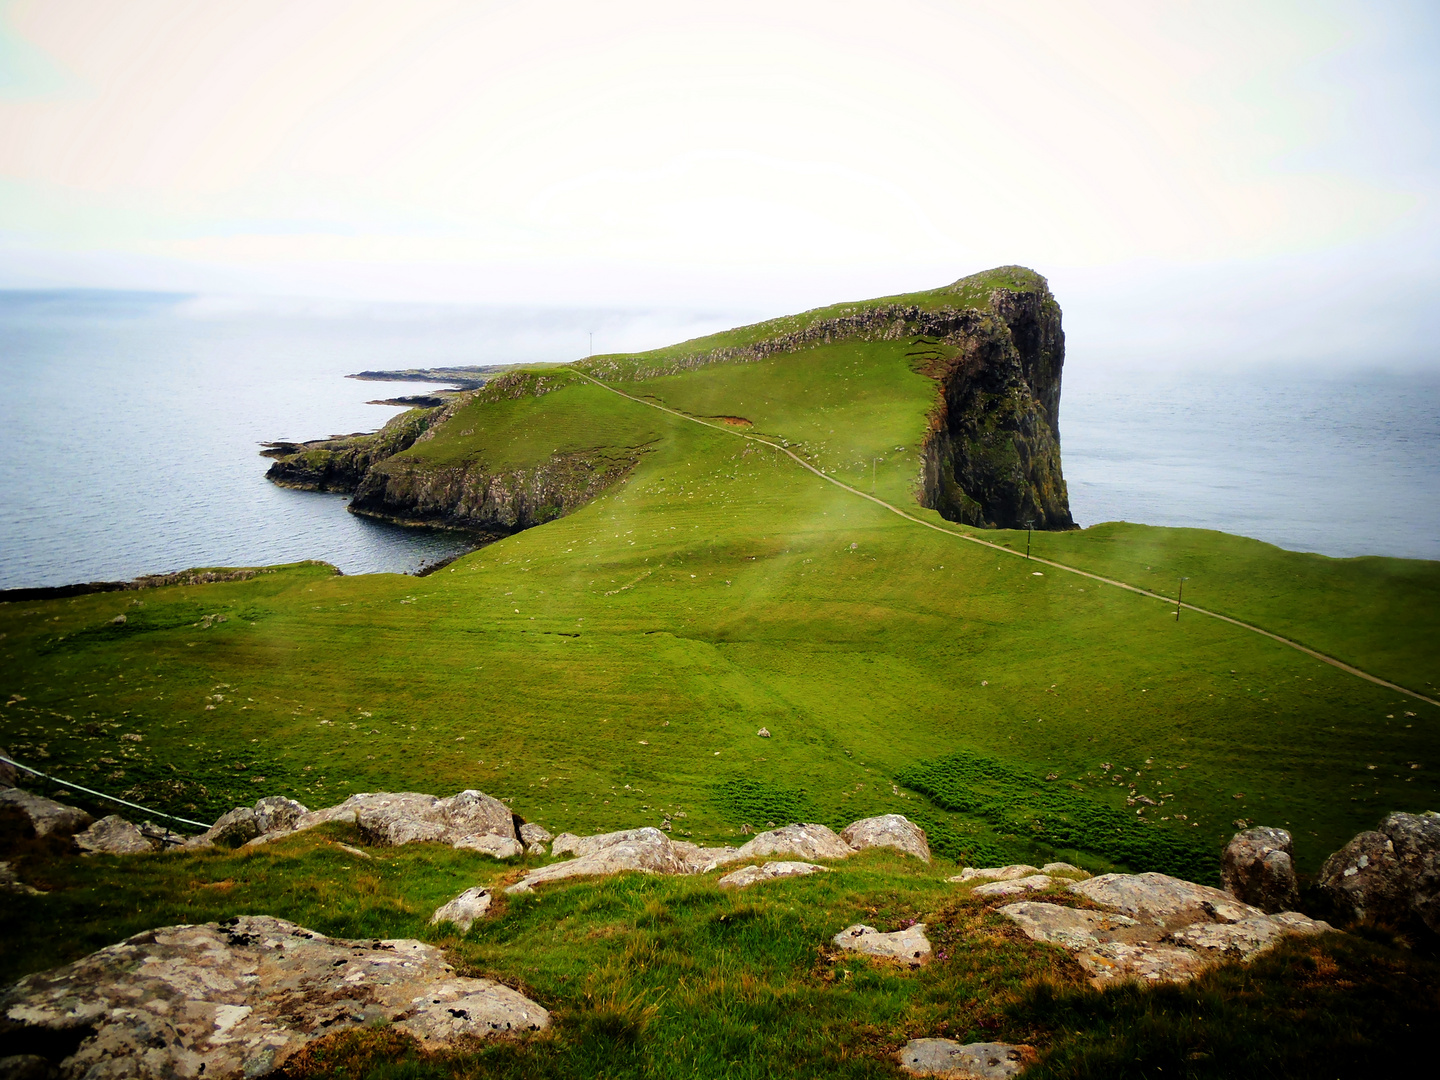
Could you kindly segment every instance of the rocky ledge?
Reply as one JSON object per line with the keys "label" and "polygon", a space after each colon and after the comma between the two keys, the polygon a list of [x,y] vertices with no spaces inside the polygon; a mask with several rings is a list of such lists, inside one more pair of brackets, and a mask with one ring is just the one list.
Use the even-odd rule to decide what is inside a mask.
{"label": "rocky ledge", "polygon": [[549,1012],[516,991],[489,979],[458,977],[438,949],[415,940],[359,941],[329,938],[286,921],[266,916],[243,916],[220,923],[167,927],[145,932],[66,966],[26,977],[0,995],[0,1035],[12,1055],[4,1059],[9,1071],[45,1076],[53,1067],[64,1080],[108,1080],[123,1077],[257,1080],[272,1073],[313,1039],[349,1028],[387,1022],[429,1048],[444,1046],[464,1037],[485,1038],[538,1030],[549,1025]]}

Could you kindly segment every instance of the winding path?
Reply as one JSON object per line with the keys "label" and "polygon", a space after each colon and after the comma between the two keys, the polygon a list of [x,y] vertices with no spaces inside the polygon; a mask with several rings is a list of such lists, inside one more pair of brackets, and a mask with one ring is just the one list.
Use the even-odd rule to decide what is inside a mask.
{"label": "winding path", "polygon": [[1002,545],[936,525],[845,483],[819,469],[793,452],[788,447],[765,438],[706,421],[652,401],[629,395],[577,368],[577,374],[598,386],[629,400],[728,435],[764,445],[785,454],[802,467],[824,480],[856,496],[869,501],[917,525],[1015,557],[1021,558],[1189,610],[1230,624],[1263,636],[1294,649],[1361,679],[1440,708],[1439,701],[1374,675],[1338,659],[1250,623],[1114,579],[1039,557],[1027,556]]}

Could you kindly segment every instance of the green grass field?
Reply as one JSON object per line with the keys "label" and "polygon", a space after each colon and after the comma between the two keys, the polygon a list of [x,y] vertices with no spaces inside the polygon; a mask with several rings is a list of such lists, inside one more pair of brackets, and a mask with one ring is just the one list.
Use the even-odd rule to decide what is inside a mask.
{"label": "green grass field", "polygon": [[[562,368],[544,372],[562,388],[538,397],[474,401],[407,453],[408,460],[518,467],[577,449],[638,451],[639,463],[624,481],[576,513],[487,546],[429,577],[341,577],[316,564],[278,568],[247,581],[0,605],[0,747],[55,775],[199,821],[273,793],[319,808],[361,790],[487,791],[555,831],[592,832],[673,821],[675,836],[714,842],[796,818],[833,824],[895,810],[925,824],[942,859],[932,871],[885,861],[840,879],[821,903],[900,915],[949,904],[939,883],[951,864],[1063,856],[1092,868],[1168,869],[1211,881],[1236,820],[1290,828],[1302,872],[1388,812],[1437,808],[1440,709],[1350,675],[1263,636],[1151,599],[965,541],[963,533],[1024,550],[1025,535],[954,527],[914,502],[926,414],[936,394],[913,341],[832,344],[752,362],[615,382],[616,389],[714,424],[711,428],[619,396]],[[531,974],[522,943],[547,933],[524,904],[459,947],[478,964],[501,967],[595,1020],[554,1053],[572,1064],[610,1023],[644,1061],[615,1075],[759,1075],[787,1040],[841,1075],[870,1075],[878,1042],[949,1016],[947,1031],[1053,1038],[1004,1003],[947,1007],[990,977],[970,970],[907,983],[865,972],[867,1021],[824,998],[810,932],[779,975],[753,968],[714,921],[730,905],[697,883],[626,881],[564,888],[578,920],[555,940],[605,922],[646,928],[600,960],[545,958]],[[1184,574],[1186,600],[1254,623],[1432,697],[1440,680],[1440,563],[1305,556],[1225,534],[1114,524],[1034,537],[1035,554],[1168,594]],[[78,939],[27,899],[0,900],[31,940],[5,954],[10,975],[89,949],[156,922],[263,909],[336,934],[423,933],[416,915],[474,880],[473,865],[447,852],[397,852],[375,886],[333,902],[311,881],[305,899],[276,883],[313,878],[333,850],[298,841],[275,855],[170,857],[193,871],[68,869],[76,889],[123,886],[125,901]],[[1032,982],[1053,962],[1023,950],[1001,982],[1062,1029],[1072,1008],[1105,1013],[1098,1000],[1036,999]],[[659,1069],[655,1039],[676,1040],[684,993],[715,995],[715,1032]],[[712,936],[709,983],[660,1002],[651,989],[692,978],[666,967],[681,932]],[[783,442],[825,473],[951,532],[943,535],[833,485],[745,434]],[[804,1033],[777,1019],[773,1045],[747,1051],[739,1034],[793,1009],[812,1010]],[[206,864],[258,885],[172,896]],[[601,962],[649,972],[606,992],[584,970]],[[498,1076],[519,1072],[523,1051],[489,1051]],[[1094,1031],[1152,1007],[1126,997]],[[776,899],[754,923],[772,934],[786,903]],[[804,910],[802,882],[774,888]],[[961,912],[965,933],[1000,933]],[[721,345],[756,339],[755,329],[723,335]]]}

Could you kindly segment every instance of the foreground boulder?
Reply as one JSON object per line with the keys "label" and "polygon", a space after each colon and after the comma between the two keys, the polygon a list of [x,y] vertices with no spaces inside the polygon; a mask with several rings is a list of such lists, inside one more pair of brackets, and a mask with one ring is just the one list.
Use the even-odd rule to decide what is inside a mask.
{"label": "foreground boulder", "polygon": [[153,852],[157,848],[141,829],[118,815],[110,815],[95,822],[82,832],[76,834],[74,840],[77,847],[86,852],[112,854],[132,854]]}
{"label": "foreground boulder", "polygon": [[735,852],[734,862],[769,857],[787,857],[806,860],[847,858],[855,853],[854,849],[829,828],[818,823],[791,825],[757,834]]}
{"label": "foreground boulder", "polygon": [[850,847],[857,851],[873,847],[890,847],[920,859],[928,864],[931,860],[931,854],[925,832],[900,814],[888,814],[859,820],[849,825],[839,836]]}
{"label": "foreground boulder", "polygon": [[901,1070],[914,1076],[942,1078],[946,1080],[1008,1080],[1038,1059],[1036,1053],[1031,1046],[999,1043],[978,1043],[962,1044],[946,1039],[929,1038],[912,1040],[896,1054]]}
{"label": "foreground boulder", "polygon": [[16,787],[0,788],[0,805],[8,805],[16,807],[26,815],[37,836],[73,832],[90,824],[93,819],[86,811],[57,802]]}
{"label": "foreground boulder", "polygon": [[330,938],[269,916],[245,916],[220,923],[169,927],[145,932],[66,966],[30,975],[0,995],[0,1038],[48,1056],[47,1064],[65,1077],[254,1080],[273,1073],[306,1044],[326,1033],[385,1022],[434,1049],[466,1037],[486,1037],[543,1029],[549,1022],[548,1011],[516,992],[489,979],[458,977],[437,949],[414,940],[354,941]]}
{"label": "foreground boulder", "polygon": [[1277,944],[1285,934],[1316,934],[1334,928],[1293,911],[1273,915],[1239,902],[1219,890],[1153,873],[1140,875],[1112,874],[1070,884],[1068,890],[1103,907],[1105,911],[1082,910],[1051,903],[1023,901],[998,909],[1032,939],[1057,945],[1069,950],[1097,988],[1127,981],[1181,982],[1224,960],[1247,960]]}
{"label": "foreground boulder", "polygon": [[563,834],[556,838],[551,850],[556,855],[574,853],[576,858],[531,870],[519,883],[506,889],[510,893],[530,892],[535,885],[580,876],[604,875],[627,871],[667,874],[695,873],[687,849],[698,850],[694,845],[675,844],[661,831],[651,826],[588,837]]}
{"label": "foreground boulder", "polygon": [[1272,913],[1294,909],[1300,899],[1293,863],[1293,845],[1290,833],[1282,829],[1258,826],[1236,834],[1227,846],[1222,857],[1222,881],[1225,889],[1243,902]]}
{"label": "foreground boulder", "polygon": [[1432,811],[1419,815],[1395,812],[1384,819],[1377,830],[1361,833],[1324,863],[1317,883],[1341,917],[1348,920],[1373,920],[1400,926],[1422,926],[1431,933],[1440,934],[1440,815]]}
{"label": "foreground boulder", "polygon": [[718,888],[744,888],[754,884],[785,877],[803,876],[819,872],[828,872],[828,868],[810,863],[791,861],[770,862],[762,866],[751,865],[740,868],[720,878],[716,883]]}
{"label": "foreground boulder", "polygon": [[463,933],[467,933],[475,921],[483,917],[489,909],[492,899],[491,891],[483,887],[474,887],[466,890],[436,910],[429,921],[433,926],[447,921],[452,923]]}
{"label": "foreground boulder", "polygon": [[855,924],[844,929],[832,939],[832,943],[842,949],[859,952],[865,955],[894,960],[908,967],[918,967],[928,959],[932,952],[931,944],[925,934],[925,924],[917,923],[903,930],[886,933],[864,924]]}

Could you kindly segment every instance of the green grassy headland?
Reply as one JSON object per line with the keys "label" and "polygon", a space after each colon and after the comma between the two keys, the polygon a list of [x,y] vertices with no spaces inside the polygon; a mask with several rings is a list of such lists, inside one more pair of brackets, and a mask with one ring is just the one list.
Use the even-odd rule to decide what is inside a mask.
{"label": "green grassy headland", "polygon": [[[548,828],[586,833],[672,821],[677,838],[733,842],[743,828],[900,812],[926,825],[942,862],[932,870],[878,857],[826,880],[776,884],[763,900],[720,898],[706,882],[630,880],[567,886],[520,903],[455,946],[485,970],[500,969],[585,1017],[555,1052],[579,1075],[587,1039],[608,1039],[637,1057],[614,1075],[761,1075],[790,1044],[843,1075],[871,1075],[877,1046],[900,1031],[1059,1039],[1114,1064],[1099,1032],[1120,1028],[1173,1045],[1155,1002],[1231,1018],[1233,1031],[1282,1032],[1247,1009],[1229,971],[1173,995],[1045,998],[1033,981],[1061,964],[945,894],[948,864],[1062,856],[1092,868],[1163,869],[1210,882],[1237,820],[1290,828],[1303,872],[1389,811],[1439,806],[1440,708],[1365,681],[1263,636],[1145,597],[964,541],[964,533],[1024,551],[1025,535],[955,526],[914,501],[927,416],[936,396],[912,341],[839,341],[750,361],[647,376],[662,361],[750,343],[862,305],[842,305],[635,357],[597,358],[580,366],[622,391],[716,425],[710,428],[618,395],[569,368],[543,370],[558,389],[536,396],[471,401],[403,455],[410,460],[526,467],[557,453],[613,448],[639,460],[626,479],[571,515],[492,543],[429,577],[339,576],[318,565],[285,566],[243,581],[0,605],[0,747],[55,775],[199,821],[272,793],[324,807],[358,791],[483,789]],[[51,901],[6,897],[9,975],[61,961],[145,926],[261,910],[340,935],[425,934],[420,915],[476,879],[476,859],[434,850],[389,852],[382,866],[335,870],[336,848],[298,839],[269,852],[58,864]],[[1440,564],[1391,559],[1329,559],[1213,532],[1114,523],[1033,537],[1034,554],[1166,594],[1186,575],[1185,600],[1263,627],[1432,698],[1440,692]],[[872,911],[879,920],[935,911],[1000,951],[991,975],[958,958],[917,980],[856,965],[852,996],[837,1005],[814,943]],[[1284,950],[1266,963],[1292,973],[1402,962],[1361,941]],[[955,535],[930,530],[822,479],[744,434],[785,444],[818,469]],[[888,299],[903,305],[984,304],[994,282],[968,279],[949,290]],[[62,913],[107,889],[114,893],[86,936],[69,932]],[[687,1051],[677,1018],[704,997],[709,1035]],[[498,1075],[522,1074],[525,1050],[486,1050]],[[673,1064],[657,1065],[657,1038],[675,1045]],[[1328,974],[1311,980],[1322,998],[1340,985]]]}

